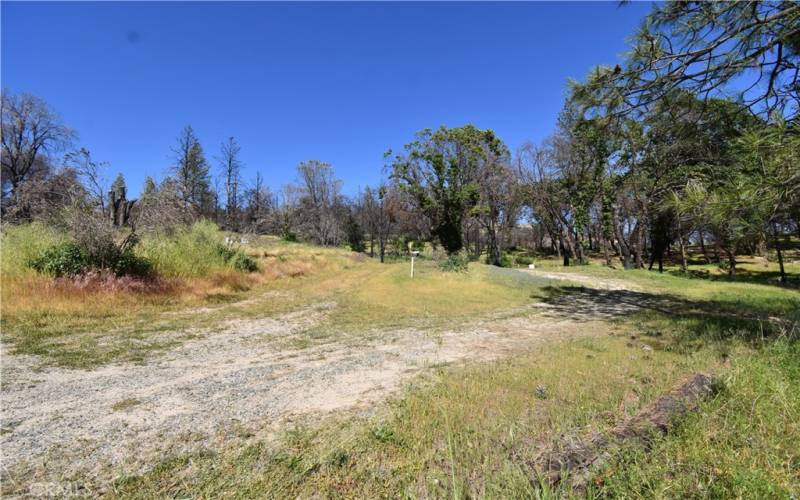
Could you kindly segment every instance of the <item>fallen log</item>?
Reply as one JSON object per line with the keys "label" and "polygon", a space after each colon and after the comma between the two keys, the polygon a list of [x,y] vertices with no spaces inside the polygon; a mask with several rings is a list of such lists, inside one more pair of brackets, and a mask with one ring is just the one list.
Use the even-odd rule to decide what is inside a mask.
{"label": "fallen log", "polygon": [[684,383],[656,400],[641,410],[635,415],[605,433],[596,432],[582,439],[574,439],[564,438],[551,449],[541,454],[532,466],[544,476],[538,476],[536,480],[543,480],[552,486],[563,483],[577,492],[585,491],[593,474],[609,462],[623,446],[635,444],[647,449],[657,436],[668,433],[674,423],[689,412],[697,409],[701,401],[715,394],[715,384],[709,375],[700,373],[694,375]]}

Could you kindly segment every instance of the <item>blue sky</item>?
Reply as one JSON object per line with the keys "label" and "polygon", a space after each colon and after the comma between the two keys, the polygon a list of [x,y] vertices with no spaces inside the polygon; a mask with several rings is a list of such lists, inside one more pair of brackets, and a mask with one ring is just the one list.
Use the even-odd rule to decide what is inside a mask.
{"label": "blue sky", "polygon": [[296,163],[312,158],[332,162],[348,193],[382,178],[383,152],[402,147],[419,128],[470,124],[495,130],[513,150],[526,140],[540,140],[551,132],[570,78],[582,78],[594,64],[615,64],[626,49],[626,41],[649,10],[650,3],[634,3],[619,7],[617,2],[573,3],[108,3],[21,3],[2,1],[2,86],[16,92],[28,92],[44,98],[80,136],[76,145],[87,147],[96,159],[112,163],[108,178],[124,172],[130,190],[137,193],[146,174],[162,179],[172,161],[170,151],[181,128],[191,123],[212,162],[223,140],[234,135],[241,144],[245,178],[250,180],[258,169],[272,188],[294,180]]}

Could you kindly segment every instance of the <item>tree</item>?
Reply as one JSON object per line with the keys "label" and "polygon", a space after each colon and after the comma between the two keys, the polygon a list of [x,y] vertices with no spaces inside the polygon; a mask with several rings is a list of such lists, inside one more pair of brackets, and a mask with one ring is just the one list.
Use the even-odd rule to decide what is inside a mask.
{"label": "tree", "polygon": [[377,233],[380,216],[380,211],[379,202],[376,195],[376,190],[367,185],[363,192],[359,193],[357,204],[362,226],[366,231],[369,236],[369,253],[370,257],[374,257],[374,244]]}
{"label": "tree", "polygon": [[272,208],[272,195],[269,189],[264,182],[260,172],[256,172],[256,176],[254,182],[250,188],[245,191],[245,198],[246,202],[245,217],[248,230],[258,233],[263,233],[269,230],[270,216]]}
{"label": "tree", "polygon": [[573,84],[573,88],[584,103],[613,113],[628,114],[646,110],[675,89],[682,88],[703,99],[718,96],[732,84],[740,88],[737,98],[762,118],[766,118],[776,111],[791,119],[800,113],[800,87],[797,80],[800,67],[800,3],[788,1],[748,1],[732,2],[671,1],[655,5],[634,38],[633,46],[623,67],[598,67],[591,72],[585,84]]}
{"label": "tree", "polygon": [[174,230],[177,226],[191,222],[192,216],[186,209],[179,184],[172,178],[168,177],[158,186],[152,178],[146,177],[141,197],[137,203],[135,212],[133,216],[134,224],[138,231],[146,231],[160,233],[168,233]]}
{"label": "tree", "polygon": [[782,228],[789,228],[793,212],[800,204],[800,147],[800,135],[791,129],[785,121],[779,119],[774,125],[755,128],[742,135],[734,145],[737,159],[741,170],[754,187],[755,197],[759,204],[763,206],[765,233],[769,234],[777,254],[781,280],[784,284],[787,280],[782,248],[781,236],[783,232],[790,233]]}
{"label": "tree", "polygon": [[116,177],[111,186],[111,190],[116,192],[123,191],[123,192],[127,190],[126,184],[122,173],[118,173],[117,177]]}
{"label": "tree", "polygon": [[221,152],[219,160],[221,172],[224,179],[226,200],[225,201],[226,225],[233,230],[238,230],[239,192],[241,162],[239,158],[241,149],[235,138],[231,137],[221,146]]}
{"label": "tree", "polygon": [[146,176],[144,182],[142,192],[142,199],[148,196],[154,195],[157,191],[158,188],[154,179],[150,176]]}
{"label": "tree", "polygon": [[509,166],[509,153],[507,149],[502,149],[499,156],[490,150],[485,152],[485,160],[481,164],[478,174],[479,197],[477,205],[472,209],[471,214],[485,231],[487,238],[487,263],[498,266],[502,265],[500,242],[500,232],[514,225],[518,214],[516,191],[516,179]]}
{"label": "tree", "polygon": [[384,264],[387,242],[391,233],[396,211],[399,204],[399,197],[397,191],[392,189],[384,184],[380,184],[377,190],[378,197],[376,225],[379,247],[379,254],[380,262]]}
{"label": "tree", "polygon": [[108,162],[97,162],[92,159],[89,150],[85,148],[80,149],[66,154],[64,158],[64,164],[75,171],[83,182],[86,187],[96,206],[99,206],[103,214],[107,215],[106,205],[105,201],[108,191],[104,173],[108,166]]}
{"label": "tree", "polygon": [[[3,189],[3,196],[9,195],[10,203],[15,203],[16,193],[21,184],[46,165],[46,155],[55,153],[68,146],[74,137],[74,132],[63,124],[57,114],[40,98],[27,94],[14,95],[3,89],[0,99],[1,133],[2,149],[0,153],[0,161]],[[19,214],[24,215],[23,211],[17,210]]]}
{"label": "tree", "polygon": [[287,184],[282,187],[276,201],[276,212],[277,228],[278,232],[283,239],[287,241],[295,241],[297,237],[295,232],[300,193],[300,189],[296,186],[291,184]]}
{"label": "tree", "polygon": [[177,145],[173,150],[175,157],[175,163],[172,169],[172,175],[176,182],[186,209],[191,210],[200,215],[211,215],[213,198],[210,187],[209,167],[200,144],[191,126],[186,126],[178,138]]}
{"label": "tree", "polygon": [[352,251],[360,253],[365,251],[364,238],[363,229],[351,212],[347,217],[345,225],[345,230],[347,237],[348,243]]}
{"label": "tree", "polygon": [[340,228],[340,210],[343,206],[340,195],[341,181],[335,178],[333,168],[330,164],[316,160],[310,160],[299,164],[297,168],[301,191],[300,204],[301,223],[312,240],[322,245],[338,245]]}
{"label": "tree", "polygon": [[[442,127],[436,130],[425,129],[418,133],[415,140],[405,146],[406,153],[395,155],[390,164],[392,178],[400,189],[408,193],[417,210],[426,216],[432,225],[431,232],[440,242],[448,254],[455,254],[464,247],[463,224],[467,212],[478,204],[480,197],[480,188],[478,182],[478,173],[482,165],[491,157],[501,157],[508,151],[502,141],[490,130],[481,130],[470,124],[459,128]],[[385,156],[391,156],[390,150]]]}
{"label": "tree", "polygon": [[126,184],[123,176],[120,172],[112,184],[109,194],[109,209],[110,217],[113,226],[125,226],[130,224],[133,207],[138,200],[128,200]]}
{"label": "tree", "polygon": [[539,148],[529,145],[522,149],[517,163],[518,173],[525,185],[524,192],[528,199],[528,204],[536,220],[547,228],[558,254],[563,256],[564,265],[569,265],[574,257],[580,264],[586,263],[585,238],[591,235],[590,225],[592,209],[608,185],[605,181],[612,149],[611,132],[606,121],[598,118],[586,119],[572,103],[567,103],[559,118],[557,132]]}
{"label": "tree", "polygon": [[84,205],[91,204],[87,200],[89,196],[76,171],[69,167],[55,168],[45,161],[41,166],[37,166],[34,172],[16,187],[13,198],[14,202],[5,207],[4,220],[17,221],[38,220],[57,225],[64,225],[65,209],[76,204]]}

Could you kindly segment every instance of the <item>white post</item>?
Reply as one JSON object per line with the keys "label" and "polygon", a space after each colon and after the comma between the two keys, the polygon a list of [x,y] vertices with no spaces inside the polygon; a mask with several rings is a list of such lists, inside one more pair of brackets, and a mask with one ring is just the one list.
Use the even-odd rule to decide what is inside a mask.
{"label": "white post", "polygon": [[411,261],[411,271],[410,275],[413,280],[414,274],[414,256],[412,252]]}

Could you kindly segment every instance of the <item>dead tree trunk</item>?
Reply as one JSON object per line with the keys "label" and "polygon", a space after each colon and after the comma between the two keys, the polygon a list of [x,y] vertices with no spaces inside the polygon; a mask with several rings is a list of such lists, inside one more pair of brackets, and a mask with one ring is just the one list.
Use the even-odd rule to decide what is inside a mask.
{"label": "dead tree trunk", "polygon": [[559,443],[556,448],[543,453],[533,466],[544,472],[544,479],[552,486],[568,480],[572,489],[579,492],[585,490],[593,474],[608,463],[623,445],[637,443],[647,449],[657,435],[668,433],[676,420],[697,409],[701,401],[713,395],[715,391],[712,378],[705,374],[695,374],[689,380],[644,408],[637,414],[606,433],[595,433],[583,439]]}
{"label": "dead tree trunk", "polygon": [[120,227],[129,225],[131,211],[136,201],[137,200],[126,200],[126,191],[124,187],[121,187],[109,192],[109,209],[111,221],[114,226]]}

